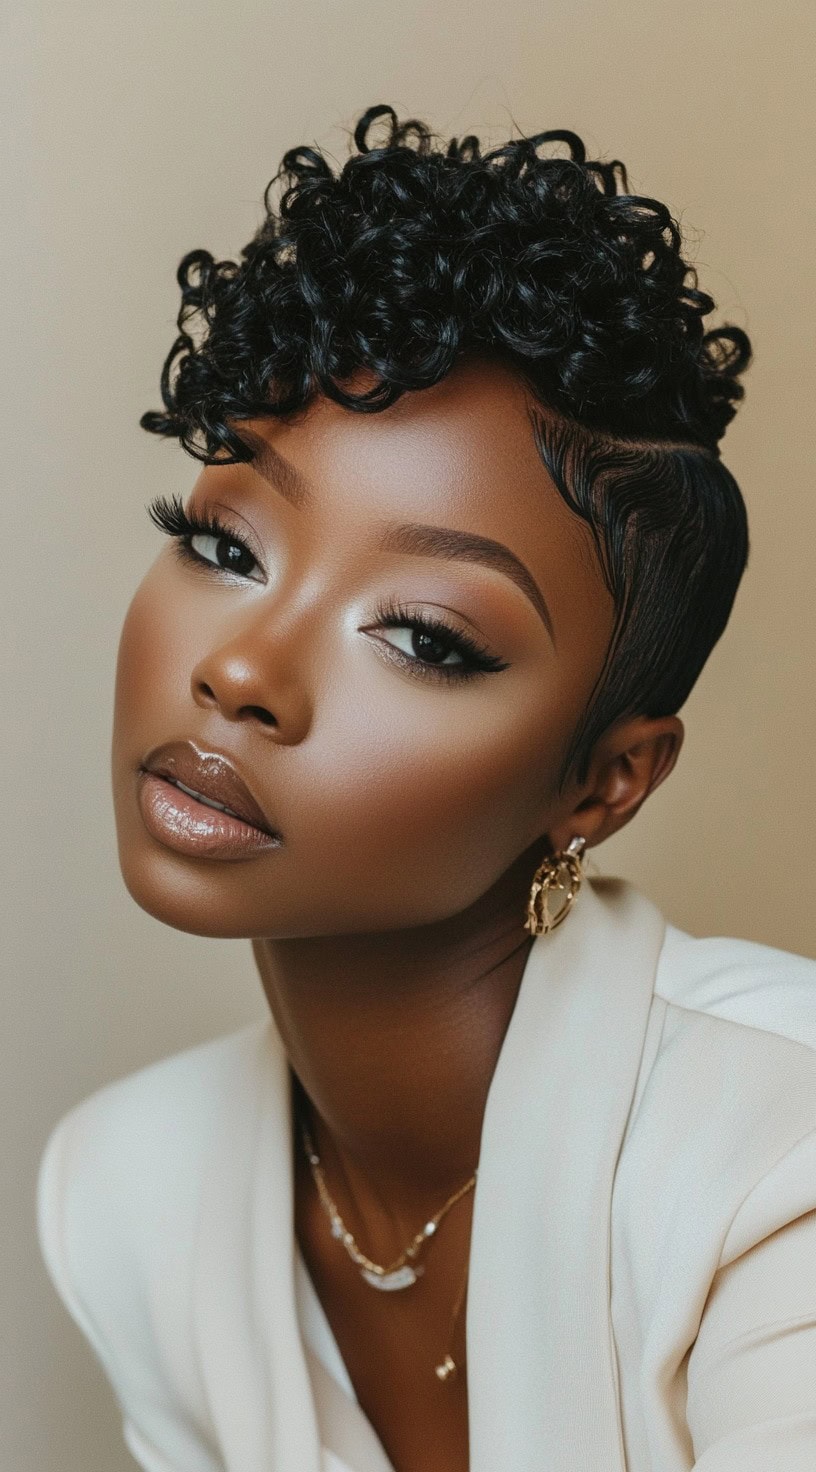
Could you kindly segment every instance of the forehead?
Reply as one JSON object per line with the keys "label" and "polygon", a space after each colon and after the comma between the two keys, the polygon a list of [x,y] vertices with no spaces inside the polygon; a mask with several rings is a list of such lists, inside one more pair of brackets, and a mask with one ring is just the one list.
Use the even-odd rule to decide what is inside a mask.
{"label": "forehead", "polygon": [[[441,505],[458,506],[465,515],[512,514],[512,503],[528,496],[539,502],[543,488],[553,489],[535,448],[529,414],[533,402],[519,379],[503,364],[483,358],[469,358],[432,388],[406,392],[389,408],[371,413],[349,410],[320,394],[294,423],[253,425],[283,456],[321,463],[321,471],[339,482],[351,468],[360,475],[360,492],[383,504],[412,504],[428,512]],[[357,394],[377,381],[369,371],[360,371],[344,386]]]}

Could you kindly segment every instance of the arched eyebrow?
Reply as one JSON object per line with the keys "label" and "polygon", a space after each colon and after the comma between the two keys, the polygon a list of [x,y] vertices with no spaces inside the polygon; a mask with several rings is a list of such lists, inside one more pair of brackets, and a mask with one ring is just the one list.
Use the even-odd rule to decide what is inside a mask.
{"label": "arched eyebrow", "polygon": [[[555,644],[552,616],[544,596],[526,565],[505,544],[475,533],[421,523],[401,523],[385,522],[379,547],[384,550],[474,562],[501,572],[516,584],[529,600],[548,631],[551,641]],[[255,453],[251,465],[268,483],[294,505],[300,507],[310,502],[312,493],[306,478],[265,440],[242,427],[242,435]]]}
{"label": "arched eyebrow", "polygon": [[554,645],[555,639],[552,618],[544,596],[525,564],[505,545],[493,539],[469,532],[419,523],[387,524],[379,544],[382,549],[477,563],[501,572],[515,583],[530,601],[547,629]]}
{"label": "arched eyebrow", "polygon": [[249,462],[252,468],[294,505],[298,507],[309,504],[312,495],[307,480],[298,469],[278,453],[271,444],[242,425],[238,437],[246,442],[248,446],[253,452],[253,459]]}

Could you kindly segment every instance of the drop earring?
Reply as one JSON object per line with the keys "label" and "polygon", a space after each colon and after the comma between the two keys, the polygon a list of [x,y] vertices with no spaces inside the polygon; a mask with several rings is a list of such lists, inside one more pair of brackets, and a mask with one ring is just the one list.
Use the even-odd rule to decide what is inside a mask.
{"label": "drop earring", "polygon": [[[566,849],[545,857],[535,874],[530,891],[524,923],[524,928],[535,936],[547,934],[561,923],[572,906],[580,888],[583,876],[582,857],[586,844],[586,839],[576,835],[571,840]],[[550,896],[558,891],[564,894],[564,903],[554,916],[550,909]]]}

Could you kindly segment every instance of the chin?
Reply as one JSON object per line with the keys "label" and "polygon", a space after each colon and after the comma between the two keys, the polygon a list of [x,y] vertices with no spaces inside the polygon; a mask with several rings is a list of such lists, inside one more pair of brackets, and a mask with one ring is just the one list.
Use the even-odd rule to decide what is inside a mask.
{"label": "chin", "polygon": [[268,919],[270,887],[268,873],[262,883],[256,874],[257,858],[239,862],[219,862],[179,852],[159,841],[147,831],[128,787],[114,788],[114,806],[120,869],[127,891],[140,908],[164,924],[188,933],[222,939],[244,939],[267,933],[264,922]]}
{"label": "chin", "polygon": [[127,891],[140,908],[162,923],[188,933],[216,938],[246,938],[254,933],[251,896],[247,894],[246,878],[240,878],[234,871],[247,866],[235,864],[216,864],[176,853],[160,844],[146,832],[136,814],[117,812],[117,839],[120,870]]}
{"label": "chin", "polygon": [[127,891],[140,908],[165,925],[190,934],[225,939],[246,939],[253,935],[254,927],[241,906],[236,907],[213,880],[214,876],[195,872],[189,861],[181,861],[172,855],[135,859],[132,854],[123,854],[120,847],[120,868]]}

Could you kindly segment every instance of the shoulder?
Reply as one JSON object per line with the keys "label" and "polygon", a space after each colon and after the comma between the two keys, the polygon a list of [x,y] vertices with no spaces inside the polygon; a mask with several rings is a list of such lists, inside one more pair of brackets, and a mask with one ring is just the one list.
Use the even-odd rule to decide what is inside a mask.
{"label": "shoulder", "polygon": [[689,1212],[699,1224],[708,1216],[710,1241],[719,1240],[723,1260],[816,1206],[816,962],[794,953],[733,937],[693,937],[669,923],[657,967],[654,991],[656,1032],[630,1123],[629,1173],[636,1188],[632,1200],[634,1214],[652,1194],[656,1216],[672,1201],[679,1221]]}
{"label": "shoulder", "polygon": [[161,1313],[183,1313],[182,1295],[204,1171],[227,1103],[249,1075],[267,1024],[263,1021],[160,1059],[99,1088],[69,1109],[51,1129],[39,1162],[36,1191],[37,1232],[41,1253],[55,1289],[116,1384],[121,1377],[121,1360],[138,1344],[152,1346],[156,1325],[146,1320],[150,1311],[146,1283],[161,1286]]}
{"label": "shoulder", "polygon": [[144,1195],[145,1188],[183,1181],[217,1124],[224,1101],[229,1098],[237,1080],[245,1075],[266,1022],[259,1022],[160,1059],[102,1086],[74,1105],[54,1125],[43,1150],[38,1173],[38,1206],[42,1209],[69,1198],[73,1209],[80,1210],[86,1192],[91,1192],[97,1203],[100,1190],[111,1199]]}
{"label": "shoulder", "polygon": [[816,1052],[816,961],[791,952],[735,937],[695,937],[668,923],[656,975],[655,994],[676,1008],[783,1038]]}
{"label": "shoulder", "polygon": [[653,1001],[664,1010],[660,1036],[651,1067],[652,1093],[662,1095],[662,1108],[669,1092],[687,1119],[708,1120],[710,1129],[735,1145],[735,1131],[751,1131],[755,1148],[767,1137],[769,1152],[816,1127],[816,962],[803,956],[736,937],[694,937],[668,923],[656,971]]}
{"label": "shoulder", "polygon": [[692,1304],[704,1302],[718,1272],[804,1216],[809,1219],[811,1236],[816,1235],[816,962],[792,953],[731,937],[694,937],[668,924],[658,962],[641,1069],[616,1171],[614,1201],[620,1272],[629,1277],[643,1322],[654,1319],[660,1301],[666,1314],[683,1319]]}

